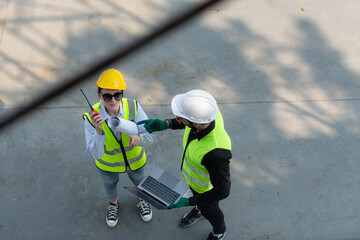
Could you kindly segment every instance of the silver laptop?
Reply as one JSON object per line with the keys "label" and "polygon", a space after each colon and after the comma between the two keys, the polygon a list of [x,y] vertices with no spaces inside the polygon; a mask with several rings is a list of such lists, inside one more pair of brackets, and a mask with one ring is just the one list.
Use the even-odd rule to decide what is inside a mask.
{"label": "silver laptop", "polygon": [[137,187],[138,188],[124,187],[128,190],[139,197],[146,201],[153,206],[158,209],[167,209],[169,205],[175,203],[188,191],[189,187],[188,185],[181,181],[176,177],[171,174],[160,167],[156,165],[150,172],[148,176],[142,181],[140,183]]}

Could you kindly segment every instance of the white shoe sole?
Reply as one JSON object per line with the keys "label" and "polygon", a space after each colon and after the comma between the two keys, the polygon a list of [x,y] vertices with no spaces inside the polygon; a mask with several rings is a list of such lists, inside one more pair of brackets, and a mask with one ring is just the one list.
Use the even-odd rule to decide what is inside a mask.
{"label": "white shoe sole", "polygon": [[109,227],[113,228],[114,227],[117,225],[118,221],[118,219],[113,223],[108,222],[107,217],[106,218],[106,222],[108,226]]}
{"label": "white shoe sole", "polygon": [[148,217],[145,217],[140,214],[141,217],[144,222],[148,222],[151,221],[152,217],[152,210]]}

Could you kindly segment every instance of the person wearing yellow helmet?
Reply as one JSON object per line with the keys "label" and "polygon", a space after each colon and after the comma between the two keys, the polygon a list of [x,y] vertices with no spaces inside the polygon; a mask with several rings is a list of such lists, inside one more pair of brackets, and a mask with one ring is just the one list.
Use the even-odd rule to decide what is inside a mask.
{"label": "person wearing yellow helmet", "polygon": [[[95,159],[95,164],[101,176],[107,197],[110,203],[106,217],[106,222],[109,227],[115,227],[118,221],[119,205],[118,200],[117,187],[119,179],[119,173],[127,173],[131,181],[137,186],[145,176],[146,156],[144,147],[153,141],[153,135],[147,132],[144,127],[137,127],[139,134],[132,135],[128,135],[122,132],[118,129],[111,129],[108,124],[109,119],[113,117],[131,121],[136,123],[140,121],[149,119],[139,103],[135,100],[131,100],[123,97],[124,91],[127,87],[122,74],[118,71],[114,69],[108,69],[101,74],[96,84],[100,101],[92,106],[96,112],[88,113],[84,113],[83,117],[85,121],[86,152],[89,157]],[[146,223],[152,219],[152,210],[150,205],[142,199],[138,199],[137,205],[141,217]]]}

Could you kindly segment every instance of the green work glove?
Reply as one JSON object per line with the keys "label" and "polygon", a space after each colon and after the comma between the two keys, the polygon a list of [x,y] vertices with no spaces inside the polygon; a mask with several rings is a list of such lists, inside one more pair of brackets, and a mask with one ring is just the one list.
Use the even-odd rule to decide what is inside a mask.
{"label": "green work glove", "polygon": [[166,120],[154,119],[146,119],[148,120],[144,120],[137,122],[137,125],[144,124],[145,129],[150,133],[157,131],[162,131],[168,128],[168,124]]}
{"label": "green work glove", "polygon": [[170,204],[168,207],[168,209],[177,208],[189,206],[189,199],[187,198],[181,198],[178,202],[174,204]]}

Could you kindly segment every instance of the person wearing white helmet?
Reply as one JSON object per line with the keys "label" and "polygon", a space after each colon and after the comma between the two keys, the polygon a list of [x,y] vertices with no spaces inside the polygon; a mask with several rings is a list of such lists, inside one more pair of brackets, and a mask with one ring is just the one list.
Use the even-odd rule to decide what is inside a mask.
{"label": "person wearing white helmet", "polygon": [[189,227],[204,217],[211,223],[213,229],[209,234],[207,239],[224,239],[226,232],[226,228],[223,213],[219,206],[219,201],[228,197],[230,193],[231,182],[230,177],[230,159],[232,158],[231,149],[231,141],[225,129],[222,115],[218,108],[216,101],[211,94],[202,90],[196,89],[185,93],[176,95],[173,99],[171,105],[172,112],[177,118],[164,120],[156,119],[151,119],[140,121],[136,124],[144,124],[145,129],[150,133],[170,129],[185,129],[183,141],[183,149],[181,170],[194,195],[189,198],[182,198],[175,204],[170,205],[169,208],[176,208],[190,206],[195,206],[192,210],[181,218],[180,223],[180,227]]}
{"label": "person wearing white helmet", "polygon": [[[97,82],[99,102],[92,106],[94,110],[91,114],[85,112],[83,116],[85,122],[86,154],[95,160],[95,164],[101,176],[107,197],[109,200],[109,206],[106,218],[106,222],[109,227],[115,227],[118,222],[119,205],[118,200],[117,187],[119,180],[119,173],[127,173],[134,186],[138,185],[145,176],[146,154],[143,147],[153,141],[153,136],[146,131],[144,127],[139,127],[139,134],[132,135],[128,135],[117,130],[109,128],[108,121],[111,117],[115,116],[119,118],[137,122],[148,118],[141,106],[136,100],[131,100],[123,97],[123,93],[127,86],[121,73],[114,69],[108,69],[102,73]],[[146,223],[152,219],[152,210],[149,204],[142,199],[138,199],[137,205],[141,217]]]}

